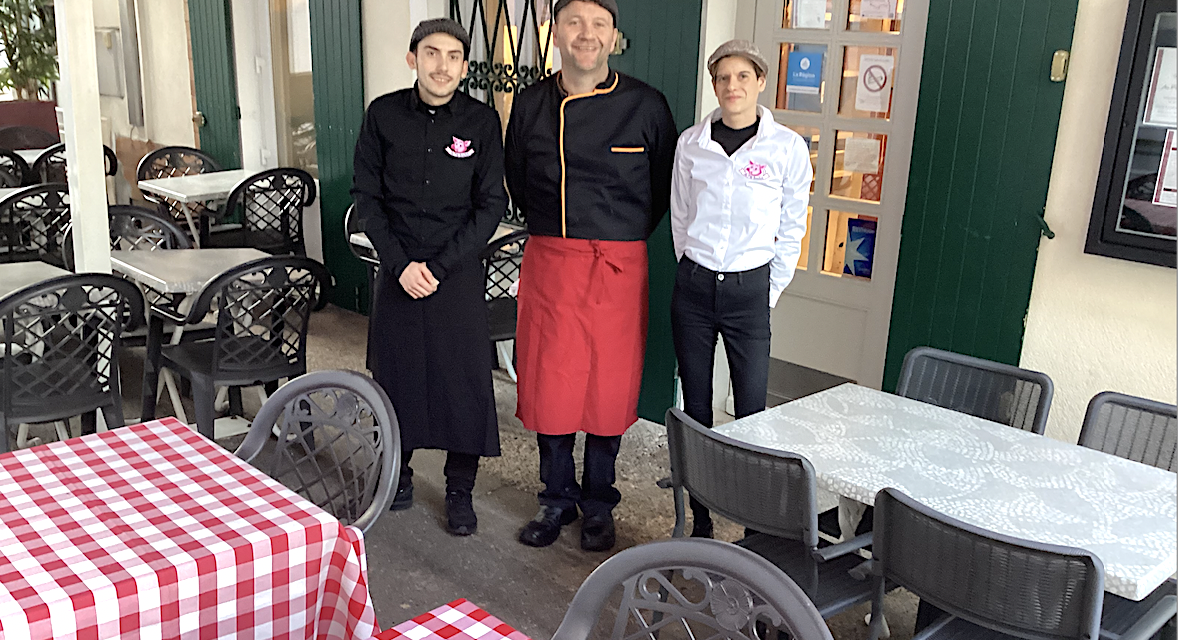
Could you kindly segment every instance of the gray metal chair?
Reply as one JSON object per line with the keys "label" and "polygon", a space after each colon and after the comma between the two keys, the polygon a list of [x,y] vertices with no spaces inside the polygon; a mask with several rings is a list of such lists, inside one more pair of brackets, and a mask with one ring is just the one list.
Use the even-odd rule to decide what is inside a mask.
{"label": "gray metal chair", "polygon": [[762,556],[787,573],[807,594],[824,617],[828,618],[856,605],[871,600],[871,584],[850,574],[865,561],[853,552],[871,544],[872,534],[868,533],[839,544],[819,547],[816,485],[813,466],[800,455],[749,445],[719,434],[700,425],[678,409],[670,409],[666,415],[676,517],[673,537],[683,536],[685,523],[684,490],[715,513],[757,531],[736,543]]}
{"label": "gray metal chair", "polygon": [[883,604],[885,581],[897,583],[945,613],[915,636],[914,640],[951,639],[955,640],[1021,638],[1028,640],[1095,640],[1098,636],[1104,593],[1104,568],[1099,558],[1085,550],[1027,541],[991,532],[937,513],[895,489],[884,489],[876,495],[872,571],[874,580],[870,640],[878,640],[883,630]]}
{"label": "gray metal chair", "polygon": [[[186,233],[170,220],[158,212],[135,205],[110,205],[108,209],[109,221],[110,247],[112,251],[184,249],[190,249],[194,246]],[[63,245],[63,255],[67,270],[74,271],[72,222],[65,231]]]}
{"label": "gray metal chair", "polygon": [[1039,434],[1044,432],[1053,393],[1053,383],[1047,375],[1004,364],[927,347],[917,347],[906,354],[896,393],[902,396]]}
{"label": "gray metal chair", "polygon": [[[337,370],[310,373],[295,379],[278,389],[260,409],[236,455],[256,466],[258,461],[266,463],[261,469],[296,492],[335,516],[342,522],[367,531],[381,514],[387,511],[398,481],[401,454],[398,423],[390,400],[384,390],[369,377],[353,371]],[[277,443],[271,447],[267,446],[273,433],[277,435]]]}
{"label": "gray metal chair", "polygon": [[1102,392],[1094,397],[1089,403],[1078,443],[1082,446],[1102,451],[1120,457],[1174,472],[1178,472],[1178,407],[1172,405],[1114,392]]}
{"label": "gray metal chair", "polygon": [[60,183],[34,185],[20,189],[0,201],[0,262],[44,261],[65,268],[64,244],[70,220],[69,194],[67,185]]}
{"label": "gray metal chair", "polygon": [[494,362],[498,362],[498,355],[502,355],[508,369],[508,374],[513,380],[517,379],[513,361],[514,356],[503,342],[515,339],[518,313],[517,299],[509,291],[512,284],[519,279],[525,245],[529,235],[526,230],[519,230],[492,241],[479,253],[484,270],[485,296],[488,307],[488,322]]}
{"label": "gray metal chair", "polygon": [[621,588],[621,601],[612,624],[611,640],[636,640],[642,638],[695,638],[749,640],[764,637],[767,629],[785,630],[794,640],[831,640],[831,633],[803,590],[770,562],[745,549],[727,543],[701,539],[678,539],[635,546],[610,558],[593,571],[578,590],[552,640],[586,640],[597,625],[610,598]]}
{"label": "gray metal chair", "polygon": [[[31,168],[32,175],[43,183],[61,182],[66,184],[68,176],[66,149],[64,143],[60,143],[48,148],[37,157]],[[104,171],[106,176],[113,176],[117,173],[118,160],[114,151],[107,146],[103,144],[104,164]]]}
{"label": "gray metal chair", "polygon": [[[221,166],[210,156],[198,149],[182,146],[167,146],[155,150],[142,157],[136,169],[137,181],[176,177],[222,171]],[[200,238],[202,229],[207,231],[206,218],[210,213],[215,203],[182,203],[176,200],[143,191],[142,194],[145,200],[156,205],[160,212],[171,218],[178,224],[187,225],[193,239]]]}
{"label": "gray metal chair", "polygon": [[306,255],[303,225],[304,210],[316,200],[316,187],[313,177],[303,169],[281,167],[266,170],[245,178],[232,189],[222,213],[222,217],[241,216],[241,229],[211,236],[202,246],[217,247],[250,247],[274,255]]}

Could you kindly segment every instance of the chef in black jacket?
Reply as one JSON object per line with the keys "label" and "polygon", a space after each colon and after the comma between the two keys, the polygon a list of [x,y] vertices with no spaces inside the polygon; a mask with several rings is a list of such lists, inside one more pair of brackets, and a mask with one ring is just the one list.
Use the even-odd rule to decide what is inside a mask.
{"label": "chef in black jacket", "polygon": [[381,259],[376,301],[370,324],[370,343],[375,359],[374,376],[391,398],[399,421],[403,463],[392,510],[411,508],[413,497],[411,454],[416,449],[441,449],[448,452],[445,466],[447,530],[454,535],[471,535],[478,527],[471,496],[480,456],[499,456],[500,450],[491,374],[492,365],[483,272],[477,254],[486,246],[506,208],[501,125],[495,110],[455,90],[468,71],[469,37],[459,23],[445,18],[423,21],[412,34],[407,61],[419,78],[414,87],[376,98],[368,108],[355,150],[353,196],[356,212]]}

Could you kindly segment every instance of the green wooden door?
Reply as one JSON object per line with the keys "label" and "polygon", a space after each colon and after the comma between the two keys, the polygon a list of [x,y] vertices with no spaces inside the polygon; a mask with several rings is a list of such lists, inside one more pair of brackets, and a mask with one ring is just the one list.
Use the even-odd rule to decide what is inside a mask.
{"label": "green wooden door", "polygon": [[1078,0],[931,1],[930,5],[923,67],[884,378],[884,389],[894,389],[906,351],[923,344],[1011,364],[1018,364],[1041,232],[1046,229],[1042,221],[1065,84],[1048,78],[1053,52],[1070,48]]}
{"label": "green wooden door", "polygon": [[200,148],[219,162],[226,169],[241,168],[241,152],[237,90],[235,78],[231,13],[228,0],[189,0],[190,27],[193,69],[197,108],[203,116],[203,123],[199,125]]}
{"label": "green wooden door", "polygon": [[342,307],[366,313],[368,296],[365,266],[349,251],[343,224],[344,216],[351,201],[349,192],[353,173],[353,153],[364,113],[364,94],[360,0],[318,0],[310,3],[313,78],[317,155],[319,170],[323,246],[325,262],[336,281],[329,300]]}
{"label": "green wooden door", "polygon": [[[698,61],[702,0],[619,0],[619,28],[629,41],[629,47],[622,55],[611,58],[611,67],[645,81],[663,92],[667,98],[680,131],[694,124],[696,105]],[[644,375],[638,412],[641,417],[662,424],[666,410],[674,404],[675,359],[671,333],[670,305],[676,265],[667,215],[649,241],[650,273],[650,321]]]}

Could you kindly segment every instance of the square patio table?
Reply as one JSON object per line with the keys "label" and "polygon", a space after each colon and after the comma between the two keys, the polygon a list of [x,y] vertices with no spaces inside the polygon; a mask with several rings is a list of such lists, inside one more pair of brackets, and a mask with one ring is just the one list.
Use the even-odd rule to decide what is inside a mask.
{"label": "square patio table", "polygon": [[252,248],[184,249],[153,251],[111,251],[112,269],[160,293],[171,294],[193,294],[198,292],[211,280],[226,270],[257,259],[269,257],[267,253]]}
{"label": "square patio table", "polygon": [[0,264],[0,300],[15,292],[26,287],[49,279],[71,274],[70,272],[55,266],[39,261]]}
{"label": "square patio table", "polygon": [[375,640],[530,640],[527,636],[491,615],[476,605],[465,599],[458,599],[384,631],[375,637]]}
{"label": "square patio table", "polygon": [[295,637],[370,638],[378,629],[368,588],[363,535],[174,419],[164,419],[0,455],[0,623],[6,640],[66,638],[236,638]]}
{"label": "square patio table", "polygon": [[1105,590],[1136,601],[1145,598],[1178,570],[1178,474],[928,404],[851,384],[845,384],[715,428],[716,432],[753,445],[800,454],[812,462],[819,487],[870,506],[879,490],[891,486],[945,515],[994,532],[1045,543],[1083,548],[1101,558],[1105,569]]}
{"label": "square patio table", "polygon": [[234,187],[242,180],[252,174],[246,170],[238,169],[139,181],[138,186],[141,191],[145,191],[186,204],[225,201]]}

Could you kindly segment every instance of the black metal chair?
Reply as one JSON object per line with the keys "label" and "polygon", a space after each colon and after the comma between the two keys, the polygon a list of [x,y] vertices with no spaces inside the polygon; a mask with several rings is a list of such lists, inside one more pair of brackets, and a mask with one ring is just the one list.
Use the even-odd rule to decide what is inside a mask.
{"label": "black metal chair", "polygon": [[[201,174],[221,171],[222,167],[210,156],[198,149],[181,146],[166,146],[151,152],[143,157],[137,166],[136,173],[137,181]],[[148,192],[142,192],[144,199],[156,205],[160,212],[171,217],[177,223],[186,225],[194,239],[199,238],[202,219],[210,213],[213,203],[183,203]]]}
{"label": "black metal chair", "polygon": [[37,127],[25,125],[12,125],[0,127],[0,148],[15,150],[30,149],[44,149],[59,143],[59,138],[57,134]]}
{"label": "black metal chair", "polygon": [[[213,435],[214,407],[216,386],[243,387],[275,382],[283,378],[293,378],[306,373],[306,337],[310,313],[331,278],[323,265],[306,257],[280,256],[259,259],[228,270],[206,284],[187,313],[171,315],[164,307],[154,307],[150,323],[145,368],[142,420],[154,419],[157,387],[160,368],[167,368],[191,381],[198,432],[211,439]],[[214,309],[217,314],[213,339],[165,346],[161,345],[164,320],[192,325],[200,323]]]}
{"label": "black metal chair", "polygon": [[[9,149],[0,148],[0,173],[8,174],[15,180],[15,184],[5,184],[6,187],[16,187],[28,184],[32,176],[30,168],[22,156]],[[0,181],[4,180],[3,176],[0,176]]]}
{"label": "black metal chair", "polygon": [[[236,454],[344,522],[367,532],[380,515],[388,511],[399,478],[401,456],[398,424],[392,404],[384,390],[371,378],[353,371],[338,370],[313,372],[292,380],[277,390],[260,409]],[[278,435],[274,447],[267,446],[272,434]]]}
{"label": "black metal chair", "polygon": [[831,633],[804,591],[791,578],[762,557],[734,545],[713,540],[678,539],[635,546],[607,559],[581,584],[552,640],[588,640],[609,604],[620,590],[620,604],[610,626],[601,628],[600,636],[608,632],[611,640],[694,638],[745,640],[767,637],[767,629],[780,630],[795,640],[831,640]]}
{"label": "black metal chair", "polygon": [[[488,315],[493,362],[498,362],[498,355],[495,350],[502,342],[515,339],[518,310],[516,298],[509,291],[511,285],[519,279],[524,249],[528,235],[528,231],[520,230],[490,242],[479,255],[484,268],[485,294],[488,306]],[[512,380],[516,380],[512,354],[505,351],[502,354]]]}
{"label": "black metal chair", "polygon": [[[350,239],[355,234],[365,232],[363,221],[355,213],[355,206],[353,202],[345,212],[344,221],[345,238],[353,255],[365,265],[368,289],[368,316],[371,320],[376,303],[377,293],[377,280],[379,276],[380,268],[379,256],[375,250],[355,244]],[[370,335],[368,344],[366,348],[366,368],[370,371],[375,371],[375,352],[370,341],[374,338]]]}
{"label": "black metal chair", "polygon": [[871,599],[870,583],[850,574],[866,561],[854,553],[871,544],[872,534],[868,533],[836,545],[819,546],[816,484],[814,471],[809,461],[798,455],[750,445],[719,434],[699,424],[678,409],[670,409],[666,417],[676,516],[673,537],[682,537],[685,525],[684,490],[714,513],[757,531],[736,543],[762,556],[787,573],[811,599],[825,619]]}
{"label": "black metal chair", "polygon": [[[183,230],[158,212],[135,205],[110,205],[108,209],[109,219],[110,247],[112,251],[186,249],[192,249],[192,242]],[[64,242],[64,255],[67,268],[72,271],[72,223],[66,230]]]}
{"label": "black metal chair", "polygon": [[921,640],[950,639],[956,640],[1021,638],[1031,640],[1097,640],[1104,594],[1104,570],[1101,561],[1089,551],[1022,540],[985,530],[942,515],[894,489],[885,489],[876,495],[872,569],[874,584],[870,639],[878,640],[883,630],[883,602],[885,581],[897,583],[944,612],[942,616],[918,634]]}
{"label": "black metal chair", "polygon": [[[64,183],[68,182],[68,171],[65,146],[63,142],[46,149],[34,162],[31,168],[32,175],[42,183],[52,183],[57,182]],[[112,149],[103,144],[105,168],[105,176],[113,176],[117,173],[118,162],[117,157]]]}
{"label": "black metal chair", "polygon": [[0,262],[44,261],[63,268],[67,266],[64,250],[65,241],[70,221],[69,193],[66,184],[53,183],[29,186],[15,192],[0,201]]}
{"label": "black metal chair", "polygon": [[306,255],[303,231],[303,211],[316,199],[316,189],[313,177],[305,171],[295,168],[277,168],[260,172],[241,181],[229,195],[222,218],[240,215],[241,229],[211,236],[205,246],[216,247],[249,247],[275,255]]}
{"label": "black metal chair", "polygon": [[104,273],[63,276],[32,285],[0,299],[0,397],[0,424],[6,431],[0,440],[0,449],[7,452],[10,426],[57,421],[77,416],[84,416],[84,426],[93,426],[94,411],[101,410],[109,428],[124,425],[118,362],[122,334],[138,325],[143,319],[144,300],[138,289],[128,281]]}
{"label": "black metal chair", "polygon": [[1078,444],[1124,458],[1174,472],[1178,472],[1178,406],[1113,392],[1103,392],[1093,397],[1088,406]]}
{"label": "black metal chair", "polygon": [[919,347],[909,351],[905,358],[896,392],[902,396],[1039,434],[1044,433],[1053,393],[1053,383],[1047,375],[1004,364],[927,347]]}

